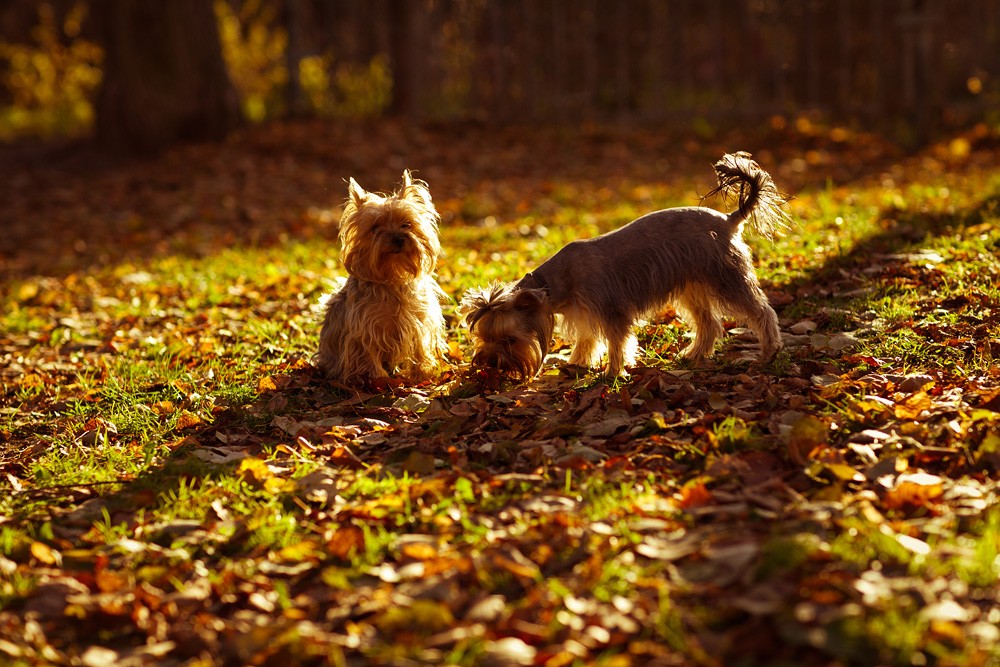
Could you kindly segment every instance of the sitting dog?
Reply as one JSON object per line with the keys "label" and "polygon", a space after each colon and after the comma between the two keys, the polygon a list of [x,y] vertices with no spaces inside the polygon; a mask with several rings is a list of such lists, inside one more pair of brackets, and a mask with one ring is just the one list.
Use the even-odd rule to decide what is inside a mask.
{"label": "sitting dog", "polygon": [[476,342],[473,365],[489,367],[524,381],[537,374],[548,351],[557,313],[563,316],[563,327],[574,342],[569,363],[595,368],[607,347],[606,375],[616,377],[634,362],[638,347],[632,330],[634,323],[672,301],[694,328],[695,338],[682,355],[696,362],[713,352],[716,340],[725,333],[719,316],[730,315],[746,320],[760,341],[761,359],[770,360],[782,346],[777,317],[758,284],[749,250],[742,238],[744,222],[770,239],[787,227],[788,215],[780,208],[789,199],[778,191],[770,176],[745,152],[724,155],[714,166],[719,184],[711,193],[737,199],[737,209],[728,215],[704,207],[680,207],[647,214],[618,229],[593,239],[573,241],[515,284],[469,290],[459,308]]}
{"label": "sitting dog", "polygon": [[349,184],[349,196],[340,224],[341,257],[348,276],[346,284],[328,299],[319,344],[317,363],[329,378],[347,382],[365,379],[383,378],[398,371],[417,380],[431,375],[445,357],[445,326],[440,303],[445,297],[433,275],[440,248],[438,237],[439,216],[434,206],[426,183],[414,179],[404,170],[402,188],[388,196],[367,192],[351,177]]}

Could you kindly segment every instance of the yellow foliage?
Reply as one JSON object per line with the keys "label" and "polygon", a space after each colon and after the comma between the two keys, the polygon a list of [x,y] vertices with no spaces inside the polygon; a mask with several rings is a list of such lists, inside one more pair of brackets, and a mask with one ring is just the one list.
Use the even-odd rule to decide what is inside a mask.
{"label": "yellow foliage", "polygon": [[238,14],[223,0],[217,0],[214,5],[218,22],[223,53],[231,79],[241,98],[244,113],[249,120],[259,122],[278,113],[284,100],[284,87],[289,79],[284,57],[287,46],[287,34],[284,28],[275,26],[277,11],[276,5],[262,0],[249,0],[243,3]]}
{"label": "yellow foliage", "polygon": [[363,117],[377,115],[387,107],[391,99],[392,77],[387,57],[381,55],[374,57],[367,66],[343,63],[335,67],[333,56],[308,56],[300,61],[299,67],[301,87],[311,109],[321,116],[346,117]]}
{"label": "yellow foliage", "polygon": [[[100,67],[104,51],[96,44],[78,37],[81,23],[86,15],[86,4],[81,1],[75,4],[61,25],[57,24],[53,7],[44,2],[38,6],[39,25],[32,30],[33,44],[0,44],[0,71],[4,72],[2,83],[13,96],[13,105],[0,108],[0,141],[24,135],[80,134],[88,130],[93,121],[92,97],[100,83],[102,75]],[[63,43],[62,35],[69,39],[68,45]]]}
{"label": "yellow foliage", "polygon": [[[215,4],[223,50],[230,76],[241,97],[245,116],[256,123],[285,112],[288,77],[286,53],[288,46],[287,31],[277,23],[277,6],[264,0],[246,0],[237,14],[225,0],[217,0]],[[376,115],[386,108],[390,100],[392,81],[388,60],[385,56],[376,56],[366,65],[336,63],[332,55],[308,55],[299,61],[299,79],[303,94],[310,110],[321,116],[346,117],[360,117]]]}
{"label": "yellow foliage", "polygon": [[[77,135],[89,132],[94,120],[93,99],[101,82],[104,53],[101,46],[78,36],[87,12],[87,2],[77,0],[60,25],[51,4],[42,2],[37,8],[39,23],[31,32],[31,44],[0,43],[0,84],[10,92],[12,104],[0,108],[0,142],[24,135]],[[245,0],[236,11],[226,0],[216,0],[214,5],[224,58],[232,81],[242,101],[243,112],[250,121],[258,122],[281,115],[286,109],[288,35],[278,16],[278,4],[270,0]],[[358,117],[377,115],[389,105],[393,79],[386,56],[377,56],[366,64],[336,63],[332,55],[303,57],[298,66],[304,96],[312,111],[321,116]]]}

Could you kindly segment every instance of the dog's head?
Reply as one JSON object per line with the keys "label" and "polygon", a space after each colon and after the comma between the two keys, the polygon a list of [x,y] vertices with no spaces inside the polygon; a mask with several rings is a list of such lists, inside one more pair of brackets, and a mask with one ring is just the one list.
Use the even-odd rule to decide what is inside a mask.
{"label": "dog's head", "polygon": [[500,373],[522,380],[530,379],[538,373],[548,352],[556,318],[543,290],[492,285],[484,289],[473,289],[466,293],[460,305],[459,312],[463,317],[476,343],[476,348],[472,361],[472,365],[497,369]]}
{"label": "dog's head", "polygon": [[366,192],[352,177],[349,182],[349,195],[340,223],[341,254],[345,268],[349,274],[365,281],[382,283],[403,284],[433,272],[439,254],[438,225],[440,218],[434,206],[426,183],[412,178],[409,171],[404,171],[402,187],[389,196]]}

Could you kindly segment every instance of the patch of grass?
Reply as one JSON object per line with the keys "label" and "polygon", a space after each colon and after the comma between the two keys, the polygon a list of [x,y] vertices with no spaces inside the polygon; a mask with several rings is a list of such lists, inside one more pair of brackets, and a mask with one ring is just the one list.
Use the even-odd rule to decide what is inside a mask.
{"label": "patch of grass", "polygon": [[884,530],[860,520],[849,520],[844,522],[839,534],[830,541],[830,553],[839,561],[859,572],[863,572],[871,568],[873,563],[877,563],[879,568],[906,567],[917,564],[918,560],[911,551],[907,550],[889,530]]}
{"label": "patch of grass", "polygon": [[755,575],[759,580],[768,580],[775,576],[782,576],[790,572],[794,572],[809,561],[809,559],[821,551],[828,548],[817,535],[806,533],[794,535],[773,537],[762,545],[760,558],[756,568]]}
{"label": "patch of grass", "polygon": [[978,520],[967,535],[957,536],[955,546],[958,553],[947,560],[937,571],[943,573],[953,573],[972,586],[989,589],[995,586],[1000,574],[1000,511],[994,509]]}
{"label": "patch of grass", "polygon": [[757,448],[761,445],[760,435],[755,427],[747,423],[742,419],[733,415],[728,415],[721,420],[712,425],[713,439],[720,451],[724,452],[745,451]]}

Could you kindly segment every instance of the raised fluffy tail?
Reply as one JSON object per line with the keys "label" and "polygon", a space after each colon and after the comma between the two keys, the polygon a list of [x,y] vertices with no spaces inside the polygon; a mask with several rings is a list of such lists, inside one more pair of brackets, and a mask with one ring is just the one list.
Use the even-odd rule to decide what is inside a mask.
{"label": "raised fluffy tail", "polygon": [[725,155],[714,166],[719,184],[707,196],[720,194],[728,200],[735,200],[739,207],[729,215],[734,223],[747,220],[755,231],[769,238],[781,235],[790,226],[791,218],[781,207],[790,199],[777,189],[770,175],[757,164],[749,153],[743,151]]}

